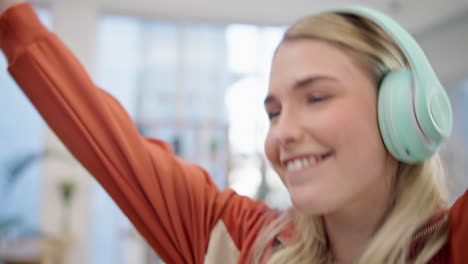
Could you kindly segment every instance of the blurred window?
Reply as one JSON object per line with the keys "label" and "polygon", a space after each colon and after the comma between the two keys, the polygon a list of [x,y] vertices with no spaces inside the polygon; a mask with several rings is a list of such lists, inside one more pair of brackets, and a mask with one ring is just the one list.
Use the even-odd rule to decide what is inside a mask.
{"label": "blurred window", "polygon": [[[0,85],[1,89],[0,104],[0,206],[0,236],[5,235],[18,237],[31,235],[39,231],[40,212],[39,210],[41,193],[41,159],[45,142],[45,123],[11,77],[7,74],[0,74]],[[51,14],[47,8],[35,8],[41,20],[48,28],[51,28],[52,22]],[[5,70],[8,66],[5,56],[0,57],[0,67]],[[6,223],[10,220],[11,225],[7,229]]]}
{"label": "blurred window", "polygon": [[[266,92],[269,67],[273,52],[284,30],[278,27],[263,27],[251,25],[237,25],[189,24],[150,20],[118,15],[103,15],[99,21],[97,61],[98,84],[116,97],[128,111],[143,135],[162,139],[171,143],[176,153],[191,162],[198,164],[207,169],[220,188],[232,187],[241,194],[258,197],[258,190],[267,179],[261,175],[275,178],[261,157],[264,136],[268,125],[263,108],[263,98]],[[111,239],[131,232],[131,225],[104,191],[96,184],[93,213],[93,242],[100,251],[93,254],[93,263],[131,263],[129,253],[125,249],[125,240]],[[274,190],[279,183],[274,181],[270,185]]]}

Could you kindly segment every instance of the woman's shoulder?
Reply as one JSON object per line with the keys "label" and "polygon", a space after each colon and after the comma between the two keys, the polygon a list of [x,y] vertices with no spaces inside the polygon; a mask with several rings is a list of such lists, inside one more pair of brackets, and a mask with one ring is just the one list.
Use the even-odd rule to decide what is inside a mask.
{"label": "woman's shoulder", "polygon": [[451,263],[465,263],[468,258],[468,251],[466,250],[468,243],[468,188],[463,195],[457,199],[449,211],[449,215],[448,219],[449,223],[449,248],[451,259]]}
{"label": "woman's shoulder", "polygon": [[468,230],[468,188],[463,195],[457,199],[450,210],[449,218],[450,222],[450,226],[456,228],[466,228],[463,230]]}
{"label": "woman's shoulder", "polygon": [[225,208],[221,218],[215,225],[211,232],[205,260],[205,263],[247,263],[251,257],[256,240],[262,229],[272,221],[280,214],[278,210],[272,208],[263,201],[240,195],[229,189],[222,192],[227,192],[231,193],[231,197]]}
{"label": "woman's shoulder", "polygon": [[441,263],[460,264],[465,263],[468,258],[468,251],[466,251],[466,246],[468,243],[468,189],[464,194],[457,199],[451,208],[434,217],[431,221],[431,225],[426,226],[426,230],[436,230],[438,226],[444,226],[440,222],[447,222],[449,232],[448,241],[429,262],[429,264],[437,264]]}

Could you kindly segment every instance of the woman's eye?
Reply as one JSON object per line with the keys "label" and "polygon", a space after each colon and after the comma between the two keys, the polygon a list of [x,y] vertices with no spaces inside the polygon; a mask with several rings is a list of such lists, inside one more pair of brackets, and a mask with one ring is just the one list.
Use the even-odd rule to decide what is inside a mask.
{"label": "woman's eye", "polygon": [[268,118],[271,120],[280,114],[280,111],[271,111],[273,112],[268,112]]}
{"label": "woman's eye", "polygon": [[326,96],[311,96],[309,97],[308,97],[307,101],[310,103],[316,103],[321,102],[329,98]]}

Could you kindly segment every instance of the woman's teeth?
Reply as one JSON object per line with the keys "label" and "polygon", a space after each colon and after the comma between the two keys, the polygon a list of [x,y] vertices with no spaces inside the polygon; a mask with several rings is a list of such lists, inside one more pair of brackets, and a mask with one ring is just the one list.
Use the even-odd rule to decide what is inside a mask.
{"label": "woman's teeth", "polygon": [[321,156],[311,156],[307,158],[302,158],[293,160],[286,163],[286,167],[288,171],[298,170],[313,166],[314,165],[322,159]]}

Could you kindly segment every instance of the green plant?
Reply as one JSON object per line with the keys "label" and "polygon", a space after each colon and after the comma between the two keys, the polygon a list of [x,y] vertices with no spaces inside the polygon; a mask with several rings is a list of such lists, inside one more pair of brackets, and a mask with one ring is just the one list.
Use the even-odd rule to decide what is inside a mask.
{"label": "green plant", "polygon": [[[17,157],[15,157],[3,165],[3,169],[4,175],[0,175],[4,179],[1,193],[3,194],[1,198],[3,203],[4,213],[8,206],[11,193],[15,188],[17,183],[27,169],[35,163],[49,156],[52,152],[45,150],[44,151],[30,152]],[[0,238],[10,235],[15,230],[21,230],[21,233],[25,234],[36,233],[36,231],[28,230],[24,223],[24,219],[18,215],[0,215]]]}
{"label": "green plant", "polygon": [[3,218],[5,219],[0,219],[0,238],[3,237],[8,236],[10,231],[15,228],[20,226],[23,224],[23,220],[21,217],[17,216],[12,216],[8,217]]}
{"label": "green plant", "polygon": [[75,191],[76,185],[75,181],[70,178],[63,180],[59,185],[59,187],[61,195],[62,200],[65,206],[69,206],[70,205]]}

